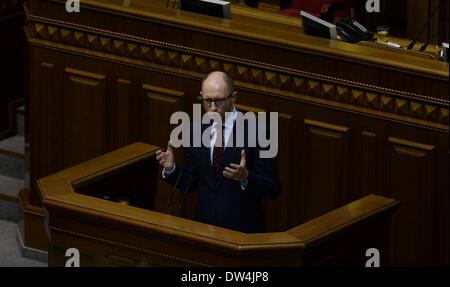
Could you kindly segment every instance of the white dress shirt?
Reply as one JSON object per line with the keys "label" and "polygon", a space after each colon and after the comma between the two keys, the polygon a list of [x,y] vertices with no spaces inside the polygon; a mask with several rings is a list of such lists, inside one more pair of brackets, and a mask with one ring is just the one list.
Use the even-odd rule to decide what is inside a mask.
{"label": "white dress shirt", "polygon": [[[225,150],[229,139],[231,134],[233,130],[234,123],[237,117],[237,110],[233,105],[233,110],[231,116],[230,116],[225,120],[224,127],[224,136],[225,134],[224,141],[224,150]],[[218,124],[217,122],[214,122],[211,129],[211,133],[210,138],[211,136],[210,149],[210,157],[211,167],[213,164],[213,156],[214,146],[217,139],[217,130],[216,128]],[[176,167],[174,162],[174,168],[171,169],[173,170],[168,171],[164,169],[163,169],[162,173],[162,177],[165,178],[166,176],[170,176],[175,170]],[[244,181],[246,182],[241,182],[241,189],[244,191],[248,183],[248,180]],[[240,163],[235,163],[238,164]]]}

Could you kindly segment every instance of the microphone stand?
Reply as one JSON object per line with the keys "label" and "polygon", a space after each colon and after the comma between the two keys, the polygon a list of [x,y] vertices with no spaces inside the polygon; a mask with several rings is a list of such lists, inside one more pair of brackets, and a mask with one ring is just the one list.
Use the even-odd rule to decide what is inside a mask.
{"label": "microphone stand", "polygon": [[183,174],[185,167],[185,165],[183,165],[180,170],[180,172],[175,183],[173,187],[167,203],[165,209],[165,213],[167,213],[169,206],[172,202],[173,195],[177,187],[182,174]]}
{"label": "microphone stand", "polygon": [[[175,8],[178,1],[179,0],[174,0],[172,7],[173,8]],[[169,7],[171,0],[167,0],[166,5],[166,7]]]}
{"label": "microphone stand", "polygon": [[425,24],[422,27],[418,33],[413,41],[408,45],[407,49],[410,50],[413,48],[416,43],[418,39],[418,38],[424,30],[430,23],[431,20],[436,12],[439,10],[440,4],[442,0],[440,0],[436,7],[435,8]]}
{"label": "microphone stand", "polygon": [[425,51],[426,47],[431,43],[438,34],[439,32],[439,30],[435,32],[432,36],[420,49],[420,51]]}
{"label": "microphone stand", "polygon": [[192,180],[195,174],[196,177],[197,175],[197,170],[198,164],[196,164],[192,169],[189,179],[188,183],[183,193],[183,197],[178,209],[176,213],[176,215],[177,217],[184,203],[185,198],[191,184]]}

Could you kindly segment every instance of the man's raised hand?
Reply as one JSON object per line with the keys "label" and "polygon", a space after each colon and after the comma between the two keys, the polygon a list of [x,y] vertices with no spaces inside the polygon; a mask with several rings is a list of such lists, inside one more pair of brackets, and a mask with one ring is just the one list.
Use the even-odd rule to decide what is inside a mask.
{"label": "man's raised hand", "polygon": [[171,140],[169,140],[167,148],[165,152],[158,150],[156,153],[157,157],[156,158],[159,162],[160,166],[161,166],[167,171],[169,171],[173,169],[174,165],[174,155],[172,145],[170,141]]}
{"label": "man's raised hand", "polygon": [[230,164],[231,168],[229,167],[225,167],[225,169],[223,172],[223,176],[237,181],[243,181],[247,180],[248,175],[248,171],[246,167],[246,157],[245,150],[241,150],[241,160],[239,164],[240,165],[232,163]]}

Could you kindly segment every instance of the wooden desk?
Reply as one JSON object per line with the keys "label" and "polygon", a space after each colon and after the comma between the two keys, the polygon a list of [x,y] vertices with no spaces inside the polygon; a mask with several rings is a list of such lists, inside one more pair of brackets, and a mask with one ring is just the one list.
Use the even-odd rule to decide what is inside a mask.
{"label": "wooden desk", "polygon": [[367,259],[364,252],[370,248],[377,248],[381,255],[381,266],[389,266],[390,228],[393,212],[400,206],[398,201],[380,196],[370,195],[288,230],[274,233],[247,234],[197,222],[147,209],[139,208],[101,199],[103,194],[115,195],[126,194],[136,203],[143,203],[142,197],[152,200],[155,194],[155,178],[159,174],[158,164],[155,158],[157,147],[140,143],[136,143],[82,163],[39,180],[38,184],[46,214],[46,228],[49,239],[49,266],[66,266],[65,250],[76,247],[80,253],[80,266],[216,266],[238,266],[242,267],[261,266],[293,267],[306,266],[346,266],[363,267]]}
{"label": "wooden desk", "polygon": [[[285,24],[295,27],[298,27],[298,31],[303,31],[302,22],[300,17],[285,15],[277,13],[279,9],[269,4],[261,3],[266,5],[257,9],[247,7],[243,2],[236,4],[231,4],[232,12],[233,15],[247,16],[247,17],[259,19],[269,22]],[[437,54],[437,47],[433,44],[428,45],[424,52],[418,50],[425,44],[422,42],[417,42],[415,46],[410,50],[404,50],[412,41],[411,39],[406,39],[393,36],[389,36],[389,41],[393,42],[400,45],[400,48],[393,47],[386,44],[382,44],[372,41],[363,41],[356,44],[399,53],[407,54],[418,57],[433,59],[439,61],[440,59]],[[374,39],[378,36],[374,33]]]}
{"label": "wooden desk", "polygon": [[[37,217],[43,222],[43,212],[35,212],[42,204],[34,183],[40,178],[137,141],[165,147],[172,128],[168,121],[173,112],[182,110],[191,113],[194,100],[198,95],[201,77],[213,70],[224,70],[233,77],[239,94],[237,102],[242,111],[265,111],[278,112],[279,134],[278,158],[282,192],[277,200],[264,202],[268,231],[275,232],[289,229],[369,194],[385,195],[403,202],[393,221],[393,264],[399,266],[448,265],[450,223],[448,185],[449,65],[445,63],[390,51],[307,36],[299,31],[298,26],[236,14],[231,21],[167,8],[158,1],[134,0],[127,8],[118,0],[81,0],[82,14],[65,14],[65,0],[33,0],[26,3],[28,24],[26,29],[30,46],[30,173],[32,185],[22,195],[25,213],[26,245],[32,245],[44,236],[34,231],[27,232],[27,223]],[[168,191],[155,199],[155,210],[160,211],[163,207],[170,187],[159,181],[157,190]],[[195,204],[194,196],[187,199],[184,215],[192,216]],[[182,151],[176,157],[182,159]]]}
{"label": "wooden desk", "polygon": [[424,51],[420,51],[420,48],[425,44],[421,42],[417,42],[414,47],[410,50],[406,49],[412,40],[406,39],[390,36],[388,40],[401,46],[399,47],[395,47],[373,41],[362,41],[357,44],[369,47],[374,47],[379,49],[388,50],[397,53],[408,54],[416,57],[420,57],[437,61],[441,61],[441,59],[437,52],[438,50],[436,46],[432,44],[428,45]]}

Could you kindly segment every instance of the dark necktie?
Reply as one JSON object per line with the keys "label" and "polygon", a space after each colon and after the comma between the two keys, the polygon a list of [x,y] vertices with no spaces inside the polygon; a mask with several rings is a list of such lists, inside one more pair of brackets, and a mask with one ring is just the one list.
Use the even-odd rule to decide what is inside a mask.
{"label": "dark necktie", "polygon": [[222,145],[219,147],[215,145],[214,147],[213,154],[213,165],[215,173],[217,179],[221,171],[221,168],[224,151],[224,134],[222,131]]}

